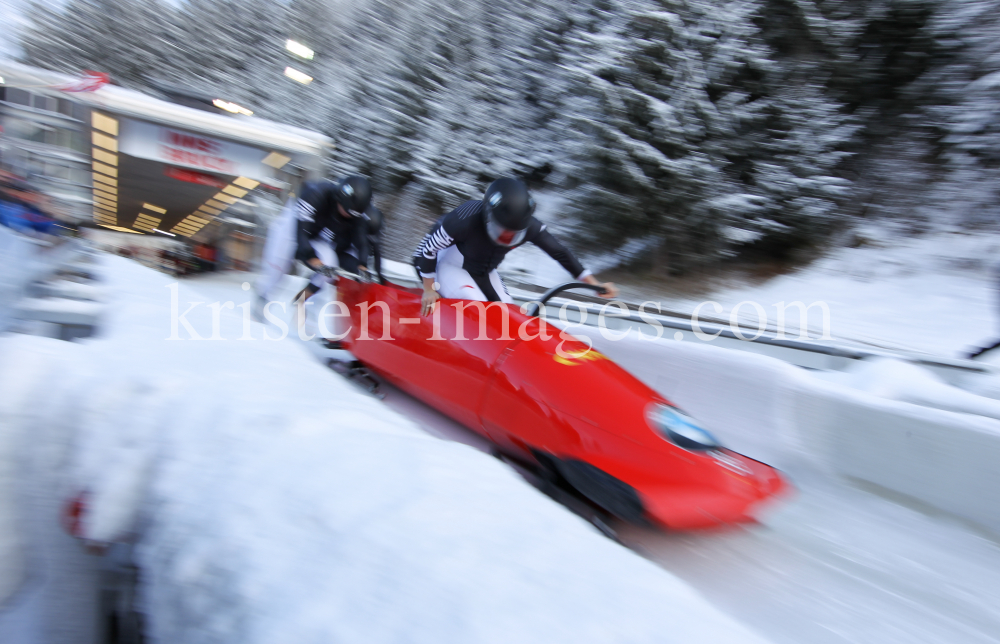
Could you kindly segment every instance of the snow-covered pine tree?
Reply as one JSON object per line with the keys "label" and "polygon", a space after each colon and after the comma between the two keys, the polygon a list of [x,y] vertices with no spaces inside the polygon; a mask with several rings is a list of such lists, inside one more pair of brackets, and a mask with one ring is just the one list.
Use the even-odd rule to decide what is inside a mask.
{"label": "snow-covered pine tree", "polygon": [[[735,134],[740,118],[731,111],[718,111],[714,98],[726,108],[742,108],[746,98],[709,95],[709,68],[738,70],[748,62],[739,58],[750,51],[738,44],[748,22],[717,26],[699,7],[683,1],[676,3],[647,3],[620,11],[610,10],[606,30],[582,35],[584,45],[597,40],[599,45],[576,57],[581,65],[581,79],[599,104],[597,112],[575,114],[576,124],[587,140],[581,147],[585,156],[580,162],[585,182],[575,191],[574,204],[590,237],[602,245],[618,245],[630,238],[644,238],[654,267],[669,266],[677,271],[691,265],[700,257],[715,255],[720,247],[727,209],[716,206],[739,192],[722,170],[726,163],[712,137],[727,131]],[[733,18],[729,6],[712,11],[725,20]],[[625,13],[626,23],[619,28],[614,18]]]}
{"label": "snow-covered pine tree", "polygon": [[171,60],[177,53],[171,30],[174,11],[170,4],[155,0],[131,0],[124,2],[109,0],[72,0],[60,11],[40,2],[33,2],[28,12],[32,22],[22,35],[23,61],[28,64],[63,72],[74,73],[87,69],[110,73],[117,84],[136,89],[146,89],[150,80],[171,64]]}
{"label": "snow-covered pine tree", "polygon": [[447,206],[480,194],[488,182],[500,176],[512,174],[529,177],[551,166],[553,150],[543,129],[544,119],[532,93],[540,79],[524,72],[530,58],[534,13],[525,1],[502,4],[481,1],[451,7],[442,16],[445,28],[440,34],[436,72],[441,81],[441,88],[432,94],[429,101],[431,116],[427,130],[422,179]]}
{"label": "snow-covered pine tree", "polygon": [[1000,3],[996,0],[948,0],[941,5],[929,27],[937,48],[950,54],[946,59],[939,58],[936,65],[918,84],[919,88],[938,97],[936,104],[927,107],[928,123],[942,132],[941,145],[942,176],[927,207],[928,217],[944,223],[978,227],[997,227],[1000,222]]}
{"label": "snow-covered pine tree", "polygon": [[626,27],[601,34],[602,50],[611,58],[585,63],[586,81],[601,105],[598,114],[577,121],[592,142],[585,146],[588,182],[576,190],[574,202],[591,238],[604,246],[643,237],[645,254],[654,267],[679,271],[729,252],[730,240],[762,243],[779,250],[816,240],[829,226],[845,182],[830,173],[843,156],[839,149],[852,132],[822,90],[776,64],[752,20],[760,9],[757,2],[738,0],[722,4],[683,0],[675,2],[654,2],[631,9]]}
{"label": "snow-covered pine tree", "polygon": [[425,204],[441,210],[480,193],[488,181],[503,174],[530,175],[551,164],[551,150],[539,144],[545,121],[535,103],[523,66],[530,52],[533,14],[526,2],[500,6],[486,2],[453,2],[449,0],[430,0],[405,6],[375,1],[353,13],[348,22],[366,30],[362,54],[355,67],[345,72],[342,102],[351,108],[347,113],[334,110],[333,121],[346,157],[354,158],[355,168],[364,164],[377,179],[384,176],[387,187],[396,188],[412,181]]}
{"label": "snow-covered pine tree", "polygon": [[[800,42],[815,43],[822,53],[821,68],[829,94],[842,102],[858,127],[850,147],[854,154],[843,167],[855,183],[847,213],[867,217],[887,217],[910,220],[920,230],[937,170],[934,158],[940,133],[927,116],[927,108],[942,102],[936,82],[928,82],[928,74],[949,55],[945,41],[934,36],[931,26],[943,0],[851,0],[832,2],[795,0],[795,6],[812,10],[798,14],[771,14],[764,30],[771,37],[793,24],[791,35],[797,35]],[[771,7],[782,0],[770,0]]]}
{"label": "snow-covered pine tree", "polygon": [[207,95],[220,97],[248,107],[260,115],[294,122],[295,111],[289,108],[297,105],[276,90],[282,87],[283,56],[285,39],[281,29],[284,17],[284,6],[265,0],[190,0],[182,6],[177,27],[181,40],[181,53],[169,71],[169,80],[196,89]]}
{"label": "snow-covered pine tree", "polygon": [[414,153],[420,145],[423,120],[426,116],[426,97],[436,83],[427,66],[429,41],[426,20],[426,2],[417,2],[406,5],[374,0],[341,15],[342,33],[347,39],[329,72],[337,79],[332,89],[328,132],[339,146],[333,163],[338,172],[359,171],[371,177],[379,191],[396,190],[411,179],[415,170]]}
{"label": "snow-covered pine tree", "polygon": [[751,95],[759,96],[761,117],[739,137],[739,155],[733,158],[729,173],[767,199],[763,216],[750,222],[751,231],[761,235],[751,247],[770,257],[780,257],[794,248],[824,240],[833,229],[846,223],[853,184],[845,178],[844,166],[860,127],[859,120],[846,114],[843,104],[830,95],[828,86],[836,69],[852,56],[847,44],[856,36],[860,23],[837,4],[813,0],[763,0],[756,3],[752,16],[769,51],[770,62],[758,77],[744,78],[742,84]]}
{"label": "snow-covered pine tree", "polygon": [[[345,72],[354,66],[354,35],[344,30],[345,17],[325,0],[294,0],[287,5],[285,19],[276,38],[280,50],[273,65],[275,78],[272,89],[274,104],[281,108],[270,117],[277,120],[320,131],[336,139],[336,133],[330,129],[330,114],[339,98]],[[308,60],[287,51],[284,46],[289,39],[313,49],[314,57]],[[314,78],[309,84],[302,84],[284,75],[287,66]],[[345,105],[340,105],[339,109],[350,109]]]}
{"label": "snow-covered pine tree", "polygon": [[525,100],[532,107],[528,115],[532,132],[530,143],[537,158],[535,177],[545,177],[550,185],[566,188],[574,187],[580,171],[576,164],[580,155],[575,147],[581,139],[575,135],[574,114],[592,111],[593,97],[587,94],[579,78],[579,70],[594,58],[606,56],[598,40],[587,40],[606,27],[605,23],[613,17],[602,0],[575,2],[552,0],[542,4],[537,13],[538,17],[530,27],[532,31],[526,54],[521,61],[520,72],[524,75]]}

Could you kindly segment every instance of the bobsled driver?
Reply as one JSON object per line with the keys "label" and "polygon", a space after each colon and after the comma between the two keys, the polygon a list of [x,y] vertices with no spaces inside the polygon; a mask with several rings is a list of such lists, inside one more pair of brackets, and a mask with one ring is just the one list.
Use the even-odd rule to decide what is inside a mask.
{"label": "bobsled driver", "polygon": [[263,255],[263,272],[255,287],[259,311],[269,302],[282,278],[290,269],[294,260],[301,260],[315,271],[308,285],[295,297],[300,306],[334,278],[337,267],[352,273],[367,272],[367,262],[372,249],[376,251],[376,271],[380,260],[377,248],[378,232],[382,222],[382,213],[373,205],[371,184],[364,176],[351,175],[335,181],[331,180],[303,183],[298,200],[290,201],[277,219],[270,225]]}
{"label": "bobsled driver", "polygon": [[535,203],[524,183],[514,178],[499,178],[489,186],[482,200],[468,201],[442,217],[420,244],[414,257],[414,263],[423,283],[421,315],[432,312],[435,302],[441,297],[467,300],[513,302],[496,270],[508,252],[525,243],[533,243],[562,265],[576,280],[605,287],[604,297],[616,297],[617,290],[612,283],[599,283],[569,250],[552,235],[534,215]]}

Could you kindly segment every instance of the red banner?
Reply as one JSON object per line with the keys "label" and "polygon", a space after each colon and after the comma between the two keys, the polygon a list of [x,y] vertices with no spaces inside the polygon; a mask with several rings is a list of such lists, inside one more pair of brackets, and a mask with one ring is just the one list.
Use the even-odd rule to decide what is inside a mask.
{"label": "red banner", "polygon": [[55,86],[54,89],[66,92],[88,92],[95,91],[110,83],[110,76],[106,73],[87,70],[80,79],[67,84]]}
{"label": "red banner", "polygon": [[211,175],[189,170],[167,166],[164,173],[169,177],[179,180],[220,189],[225,187],[228,183]]}

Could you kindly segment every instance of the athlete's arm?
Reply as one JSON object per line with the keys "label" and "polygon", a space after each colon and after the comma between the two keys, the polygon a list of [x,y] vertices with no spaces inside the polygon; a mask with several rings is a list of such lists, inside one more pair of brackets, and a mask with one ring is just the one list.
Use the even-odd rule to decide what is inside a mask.
{"label": "athlete's arm", "polygon": [[482,206],[480,201],[469,201],[441,217],[432,229],[424,238],[418,247],[414,256],[414,264],[421,278],[429,278],[433,279],[436,275],[436,269],[438,253],[464,237],[470,224],[473,220],[475,209]]}
{"label": "athlete's arm", "polygon": [[597,286],[605,287],[605,292],[600,297],[611,298],[618,296],[618,290],[612,282],[601,283],[595,278],[590,270],[585,268],[571,251],[546,229],[542,224],[539,231],[528,240],[533,243],[562,265],[576,280]]}
{"label": "athlete's arm", "polygon": [[423,292],[421,302],[421,315],[429,314],[440,297],[437,291],[433,288],[436,278],[437,257],[439,252],[454,244],[468,233],[469,227],[479,220],[479,210],[482,201],[469,201],[443,216],[421,242],[414,257],[414,264],[423,282]]}
{"label": "athlete's arm", "polygon": [[373,235],[369,240],[372,250],[374,262],[373,270],[374,270],[378,278],[379,283],[384,283],[385,281],[381,269],[381,256],[379,239],[377,235]]}
{"label": "athlete's arm", "polygon": [[317,222],[317,216],[325,206],[321,192],[306,184],[303,188],[296,205],[297,231],[297,246],[295,255],[296,259],[304,262],[314,268],[318,268],[323,265],[317,256],[310,242],[319,234],[320,228]]}
{"label": "athlete's arm", "polygon": [[423,291],[421,299],[421,315],[427,315],[432,312],[435,304],[440,296],[434,287],[435,282],[435,278],[431,277],[422,277],[422,281]]}
{"label": "athlete's arm", "polygon": [[370,248],[368,238],[368,221],[364,218],[359,218],[352,222],[352,243],[357,250],[359,261],[359,268],[367,270],[368,259],[370,252]]}

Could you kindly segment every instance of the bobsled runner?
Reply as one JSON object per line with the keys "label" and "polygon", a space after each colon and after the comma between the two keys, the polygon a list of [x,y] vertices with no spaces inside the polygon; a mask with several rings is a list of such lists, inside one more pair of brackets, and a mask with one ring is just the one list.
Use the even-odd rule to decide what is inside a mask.
{"label": "bobsled runner", "polygon": [[[342,274],[337,286],[339,298],[350,312],[341,321],[342,345],[366,368],[493,442],[501,454],[558,477],[589,501],[624,521],[675,529],[694,529],[753,521],[757,510],[789,487],[781,475],[772,467],[724,448],[690,416],[595,349],[537,316],[540,304],[522,311],[517,305],[440,299],[431,315],[421,316],[421,291]],[[586,284],[570,283],[549,291],[540,302],[567,288],[594,288]]]}

